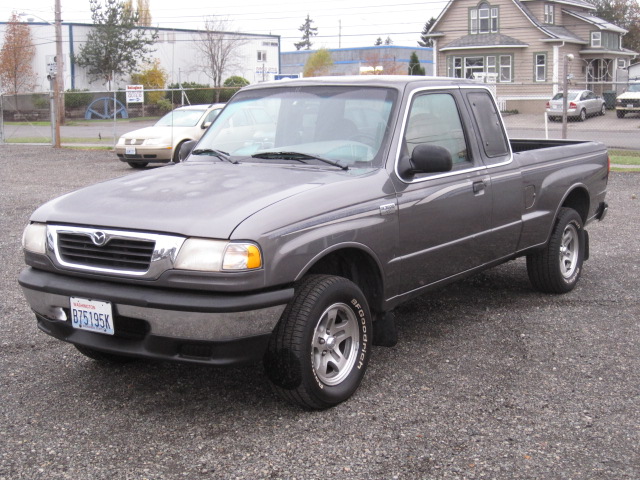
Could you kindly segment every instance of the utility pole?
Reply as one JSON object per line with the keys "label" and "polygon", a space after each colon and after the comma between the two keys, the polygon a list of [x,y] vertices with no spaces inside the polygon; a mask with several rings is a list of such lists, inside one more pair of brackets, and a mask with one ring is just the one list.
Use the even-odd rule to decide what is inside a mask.
{"label": "utility pole", "polygon": [[574,55],[572,54],[564,54],[563,69],[564,67],[563,76],[563,105],[562,128],[562,138],[565,139],[567,138],[567,124],[568,94],[568,80],[569,74],[568,69],[569,61],[573,61]]}
{"label": "utility pole", "polygon": [[64,89],[64,62],[62,45],[61,18],[61,4],[60,0],[55,0],[55,30],[56,52],[56,72],[53,85],[54,89],[55,121],[54,148],[61,148],[60,126],[64,121],[64,104],[62,100],[62,93]]}

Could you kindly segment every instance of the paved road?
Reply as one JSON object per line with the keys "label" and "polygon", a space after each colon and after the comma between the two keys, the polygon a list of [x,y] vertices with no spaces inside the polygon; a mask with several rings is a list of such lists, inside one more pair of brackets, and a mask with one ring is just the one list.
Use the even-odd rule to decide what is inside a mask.
{"label": "paved road", "polygon": [[[588,118],[585,122],[570,121],[567,125],[567,139],[578,140],[594,140],[601,141],[610,148],[615,148],[640,150],[640,115],[627,116],[622,119],[618,119],[613,111],[608,111],[605,116]],[[544,115],[522,114],[516,115],[508,115],[504,117],[509,136],[513,138],[562,138],[562,122],[545,122]]]}
{"label": "paved road", "polygon": [[[603,117],[592,117],[583,122],[568,122],[568,139],[583,140],[596,140],[601,141],[611,148],[640,149],[640,115],[633,115],[620,119],[616,118],[615,112],[610,111]],[[152,125],[153,121],[119,120],[115,122],[95,121],[86,122],[78,126],[61,126],[61,137],[69,139],[84,139],[82,143],[107,146],[113,146],[120,135],[132,130]],[[562,138],[562,127],[560,122],[549,122],[545,123],[543,114],[516,114],[505,116],[505,122],[510,136],[516,138]],[[51,128],[47,126],[15,125],[6,125],[4,135],[9,142],[13,139],[26,137],[34,139],[42,139],[38,143],[51,142]]]}
{"label": "paved road", "polygon": [[0,246],[2,251],[0,321],[0,480],[334,479],[439,479],[638,480],[640,476],[640,309],[639,174],[612,173],[608,198],[611,211],[604,222],[590,225],[591,255],[577,290],[564,296],[542,295],[531,290],[522,260],[514,261],[401,306],[397,312],[400,342],[395,348],[375,348],[364,383],[352,399],[326,412],[307,413],[286,405],[272,393],[260,365],[225,369],[142,363],[107,369],[79,355],[74,348],[40,333],[15,280],[23,265],[19,238],[32,210],[48,199],[84,185],[123,175],[140,175],[104,151],[58,150],[44,147],[0,146]]}

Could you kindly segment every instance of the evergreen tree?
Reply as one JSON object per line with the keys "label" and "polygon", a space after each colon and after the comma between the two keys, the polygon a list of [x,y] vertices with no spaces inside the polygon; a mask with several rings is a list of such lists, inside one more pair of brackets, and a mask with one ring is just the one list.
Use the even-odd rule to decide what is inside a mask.
{"label": "evergreen tree", "polygon": [[415,51],[411,53],[408,69],[408,75],[420,75],[425,76],[425,71],[424,67],[421,67],[418,57]]}
{"label": "evergreen tree", "polygon": [[418,45],[422,47],[433,47],[433,40],[426,36],[433,25],[437,19],[435,17],[431,17],[425,24],[421,34],[420,40],[418,41]]}
{"label": "evergreen tree", "polygon": [[300,42],[294,43],[296,50],[302,50],[300,49],[310,50],[312,45],[311,38],[317,35],[317,28],[311,26],[313,21],[308,14],[304,23],[300,26],[298,30],[302,32],[302,39]]}
{"label": "evergreen tree", "polygon": [[104,6],[97,0],[90,0],[90,5],[94,26],[88,34],[86,43],[79,48],[79,53],[75,58],[76,65],[87,69],[87,73],[91,79],[102,79],[110,90],[115,75],[121,75],[135,71],[138,65],[146,60],[147,55],[151,52],[158,35],[156,30],[138,27],[139,15],[137,11],[133,11],[123,2],[116,0],[105,0]]}
{"label": "evergreen tree", "polygon": [[375,42],[374,45],[375,46],[381,46],[383,43],[383,41],[381,37],[378,37]]}
{"label": "evergreen tree", "polygon": [[389,36],[385,39],[384,44],[385,46],[389,46],[393,44],[393,43],[392,39]]}

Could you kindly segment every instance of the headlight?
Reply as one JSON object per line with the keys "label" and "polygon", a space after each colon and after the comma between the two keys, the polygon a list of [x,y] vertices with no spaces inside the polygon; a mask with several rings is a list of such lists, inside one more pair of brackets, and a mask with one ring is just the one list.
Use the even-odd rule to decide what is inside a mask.
{"label": "headlight", "polygon": [[39,254],[45,254],[46,250],[46,241],[47,229],[45,224],[37,223],[31,223],[24,229],[22,240],[22,246],[24,250]]}
{"label": "headlight", "polygon": [[124,137],[120,137],[118,140],[117,145],[124,145],[125,143],[125,139]]}
{"label": "headlight", "polygon": [[143,145],[159,145],[165,143],[162,138],[151,138],[143,141]]}
{"label": "headlight", "polygon": [[215,272],[226,271],[243,271],[255,269],[262,267],[261,253],[259,247],[255,244],[247,242],[232,242],[195,238],[188,238],[184,243],[177,256],[174,266],[178,269]]}

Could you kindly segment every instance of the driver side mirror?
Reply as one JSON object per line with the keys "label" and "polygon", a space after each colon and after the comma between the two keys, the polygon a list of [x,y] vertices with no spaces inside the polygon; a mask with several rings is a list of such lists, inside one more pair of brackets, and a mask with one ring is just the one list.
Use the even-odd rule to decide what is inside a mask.
{"label": "driver side mirror", "polygon": [[189,140],[191,141],[187,141],[182,144],[178,153],[179,159],[180,162],[184,161],[190,154],[193,149],[197,143],[197,141],[193,140]]}
{"label": "driver side mirror", "polygon": [[402,158],[400,162],[400,174],[410,176],[421,173],[441,173],[451,171],[453,166],[452,157],[448,149],[437,145],[429,144],[419,144],[414,148],[410,158],[406,157]]}

